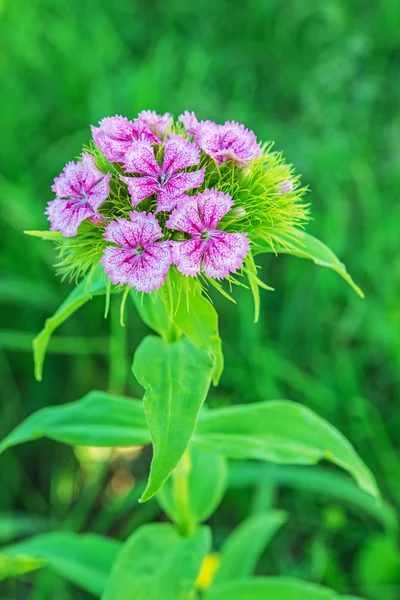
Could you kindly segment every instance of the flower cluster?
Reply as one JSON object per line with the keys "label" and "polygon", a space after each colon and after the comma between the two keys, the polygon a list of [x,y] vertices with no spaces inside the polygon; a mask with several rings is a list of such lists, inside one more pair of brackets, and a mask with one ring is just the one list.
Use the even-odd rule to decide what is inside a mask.
{"label": "flower cluster", "polygon": [[[92,128],[93,142],[82,155],[81,161],[68,163],[52,187],[55,197],[49,204],[46,212],[53,231],[61,232],[59,242],[70,259],[66,267],[73,271],[72,258],[78,260],[80,252],[94,263],[100,261],[113,284],[130,286],[139,291],[150,292],[162,286],[172,265],[184,276],[200,276],[206,279],[232,278],[232,274],[243,272],[245,259],[258,239],[272,241],[274,232],[287,225],[296,226],[306,219],[306,207],[298,202],[302,192],[296,189],[297,180],[278,154],[259,144],[254,133],[238,123],[230,122],[220,125],[210,121],[199,121],[194,113],[185,112],[175,123],[170,114],[158,115],[153,111],[143,111],[133,122],[122,116],[108,117]],[[79,239],[79,243],[69,242],[69,238]]]}

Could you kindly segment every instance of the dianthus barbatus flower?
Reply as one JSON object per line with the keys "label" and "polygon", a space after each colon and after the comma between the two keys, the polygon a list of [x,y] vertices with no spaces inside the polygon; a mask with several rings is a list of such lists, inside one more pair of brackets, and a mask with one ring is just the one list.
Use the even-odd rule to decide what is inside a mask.
{"label": "dianthus barbatus flower", "polygon": [[88,218],[94,221],[101,219],[98,210],[109,194],[109,184],[111,173],[104,174],[95,167],[93,155],[82,153],[82,161],[67,163],[61,175],[55,179],[52,188],[56,195],[56,199],[48,203],[46,213],[51,224],[51,230],[57,230],[67,237],[75,236],[81,223]]}
{"label": "dianthus barbatus flower", "polygon": [[158,288],[163,284],[172,261],[170,241],[158,241],[163,235],[161,228],[153,214],[144,212],[130,212],[130,220],[119,218],[109,224],[104,233],[106,240],[119,246],[107,246],[101,259],[102,264],[111,281],[115,284],[126,284],[133,287],[139,291],[150,292]]}
{"label": "dianthus barbatus flower", "polygon": [[201,121],[198,125],[195,132],[195,139],[200,148],[211,157],[219,164],[224,162],[231,161],[238,167],[244,167],[253,159],[259,156],[261,151],[255,135],[253,132],[247,129],[242,125],[235,122],[226,122],[223,126],[210,121]]}
{"label": "dianthus barbatus flower", "polygon": [[145,122],[153,133],[159,138],[163,139],[165,135],[167,130],[171,128],[173,123],[173,118],[168,112],[163,115],[159,115],[154,111],[147,110],[140,113],[136,122],[141,120]]}
{"label": "dianthus barbatus flower", "polygon": [[195,144],[178,135],[172,135],[165,141],[162,167],[158,164],[154,154],[154,149],[149,143],[136,143],[126,157],[124,165],[127,172],[138,174],[142,177],[132,177],[120,176],[121,180],[127,184],[133,207],[137,206],[141,201],[155,193],[158,195],[156,212],[172,210],[176,205],[178,200],[183,194],[191,189],[199,187],[204,180],[205,168],[190,172],[182,170],[200,163],[199,150]]}
{"label": "dianthus barbatus flower", "polygon": [[91,127],[93,138],[96,144],[103,152],[108,161],[113,162],[120,162],[124,160],[126,154],[132,147],[132,143],[139,140],[154,143],[160,143],[160,141],[150,128],[146,121],[137,119],[133,122],[124,117],[118,116],[104,118],[99,124],[99,127]]}
{"label": "dianthus barbatus flower", "polygon": [[249,242],[245,233],[230,233],[216,229],[222,217],[233,207],[233,199],[227,194],[211,189],[182,201],[172,213],[166,224],[168,228],[188,233],[192,238],[182,242],[173,242],[173,259],[179,271],[185,275],[195,276],[202,271],[208,276],[214,278],[222,278],[236,271],[241,265],[249,249]]}
{"label": "dianthus barbatus flower", "polygon": [[199,122],[194,112],[185,111],[183,114],[178,117],[178,119],[184,126],[187,134],[193,136],[195,135]]}

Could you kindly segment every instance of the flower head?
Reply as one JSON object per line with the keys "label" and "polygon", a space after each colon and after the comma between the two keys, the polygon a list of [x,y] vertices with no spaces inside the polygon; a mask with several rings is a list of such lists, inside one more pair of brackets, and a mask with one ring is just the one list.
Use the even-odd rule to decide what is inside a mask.
{"label": "flower head", "polygon": [[103,152],[108,161],[113,162],[120,162],[124,160],[127,153],[132,147],[133,142],[140,140],[152,143],[159,143],[160,141],[152,131],[147,123],[144,119],[137,119],[133,122],[124,117],[118,116],[104,118],[99,124],[99,127],[92,127],[93,138],[96,144]]}
{"label": "flower head", "polygon": [[284,181],[279,184],[278,185],[279,192],[278,193],[282,194],[289,193],[293,191],[294,187],[292,182],[288,180]]}
{"label": "flower head", "polygon": [[230,196],[215,189],[210,189],[184,200],[172,213],[166,224],[168,228],[187,233],[192,237],[184,242],[173,242],[173,259],[179,271],[185,275],[195,276],[201,272],[212,278],[222,278],[236,271],[241,265],[249,249],[249,242],[245,233],[230,233],[216,229],[222,217],[232,208],[233,201]]}
{"label": "flower head", "polygon": [[168,129],[172,127],[173,122],[173,118],[168,112],[163,115],[159,115],[154,111],[147,110],[149,111],[142,111],[136,120],[136,122],[142,121],[146,123],[149,128],[159,139],[163,139]]}
{"label": "flower head", "polygon": [[128,219],[119,218],[109,223],[104,234],[106,240],[118,246],[107,246],[101,259],[102,264],[111,281],[115,284],[130,285],[139,291],[150,292],[160,287],[164,282],[171,263],[171,250],[169,241],[156,241],[163,237],[161,228],[153,214],[144,212],[131,212]]}
{"label": "flower head", "polygon": [[56,195],[56,199],[49,202],[46,212],[51,224],[51,230],[61,231],[64,236],[69,237],[76,235],[80,224],[86,219],[90,219],[95,222],[102,220],[102,216],[97,212],[99,208],[109,195],[109,184],[111,173],[104,174],[95,167],[93,155],[82,153],[82,162],[68,162],[60,176],[55,178],[52,188]]}
{"label": "flower head", "polygon": [[176,206],[178,199],[191,189],[199,187],[204,179],[204,169],[188,172],[182,170],[200,164],[199,150],[196,145],[179,135],[172,135],[165,141],[162,166],[159,165],[155,157],[154,150],[149,143],[136,143],[126,157],[124,164],[125,171],[141,175],[141,177],[132,177],[120,176],[121,180],[127,184],[133,207],[137,206],[144,199],[156,193],[158,194],[157,203],[157,212],[171,210]]}
{"label": "flower head", "polygon": [[235,122],[227,122],[223,125],[219,125],[209,121],[203,121],[198,124],[195,134],[195,139],[200,148],[207,154],[213,158],[218,164],[225,162],[232,161],[237,167],[244,167],[253,159],[259,156],[261,151],[258,143],[256,137],[253,132],[247,129],[242,125]]}
{"label": "flower head", "polygon": [[178,117],[178,120],[184,125],[187,135],[194,136],[197,130],[199,123],[196,116],[194,112],[185,111],[183,114]]}

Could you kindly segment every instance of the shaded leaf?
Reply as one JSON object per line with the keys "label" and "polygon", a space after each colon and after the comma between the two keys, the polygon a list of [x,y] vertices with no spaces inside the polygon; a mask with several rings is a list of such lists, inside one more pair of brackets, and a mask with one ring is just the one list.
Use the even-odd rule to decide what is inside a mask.
{"label": "shaded leaf", "polygon": [[199,411],[206,397],[210,384],[212,369],[212,363],[207,352],[196,346],[188,339],[182,339],[170,344],[158,337],[148,336],[141,343],[135,354],[133,365],[134,374],[146,391],[143,402],[147,421],[153,444],[153,458],[151,466],[148,485],[142,497],[142,501],[148,500],[158,491],[178,463],[187,448],[195,428]]}

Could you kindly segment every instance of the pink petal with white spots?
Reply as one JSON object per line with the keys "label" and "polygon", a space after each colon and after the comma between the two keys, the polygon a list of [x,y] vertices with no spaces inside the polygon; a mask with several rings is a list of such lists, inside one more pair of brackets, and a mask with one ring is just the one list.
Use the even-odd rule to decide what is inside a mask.
{"label": "pink petal with white spots", "polygon": [[188,233],[192,235],[200,235],[204,228],[199,212],[197,200],[197,196],[192,197],[188,197],[188,199],[179,203],[177,208],[172,212],[166,224],[167,228],[176,230]]}
{"label": "pink petal with white spots", "polygon": [[126,153],[130,150],[133,141],[142,140],[147,140],[151,143],[159,143],[158,139],[144,122],[134,123],[126,118],[118,115],[113,117],[108,117],[100,121],[99,127],[92,127],[92,132],[93,138],[96,144],[103,152],[107,159],[111,162],[119,162],[123,161]]}
{"label": "pink petal with white spots", "polygon": [[190,135],[194,136],[196,132],[199,123],[194,112],[185,111],[183,114],[178,117],[178,119],[184,126],[187,134]]}
{"label": "pink petal with white spots", "polygon": [[171,176],[159,189],[157,205],[157,212],[172,210],[176,205],[178,200],[183,194],[191,189],[199,187],[204,180],[205,169],[199,169],[201,170],[190,172],[182,172]]}
{"label": "pink petal with white spots", "polygon": [[208,277],[219,279],[225,277],[230,273],[234,273],[242,265],[243,261],[249,250],[249,242],[245,233],[231,233],[215,230],[207,242],[207,246],[204,253],[202,269]]}
{"label": "pink petal with white spots", "polygon": [[147,214],[144,212],[130,212],[130,220],[119,218],[114,221],[110,222],[105,231],[104,236],[107,241],[113,242],[125,248],[138,248],[154,242],[162,237],[162,230],[157,220],[152,213]]}
{"label": "pink petal with white spots", "polygon": [[77,234],[79,225],[86,219],[94,215],[94,211],[90,208],[88,204],[81,204],[66,200],[58,199],[49,202],[46,211],[46,213],[51,224],[51,230],[56,231],[60,231],[66,237],[71,237]]}
{"label": "pink petal with white spots", "polygon": [[171,128],[173,123],[173,118],[168,112],[163,115],[158,115],[155,111],[151,111],[142,111],[139,115],[136,121],[143,121],[147,124],[150,129],[158,138],[163,139],[165,135],[167,130]]}
{"label": "pink petal with white spots", "polygon": [[180,242],[175,242],[173,246],[173,260],[180,272],[185,275],[194,276],[200,273],[201,263],[204,251],[204,242],[198,237],[186,241]]}
{"label": "pink petal with white spots", "polygon": [[211,230],[216,228],[219,222],[232,207],[233,205],[233,201],[230,195],[222,193],[215,189],[208,189],[196,195],[197,201],[203,224],[205,229]]}
{"label": "pink petal with white spots", "polygon": [[200,160],[199,150],[195,143],[191,142],[179,135],[172,135],[164,142],[164,152],[162,170],[163,174],[170,175],[180,170],[199,164]]}
{"label": "pink petal with white spots", "polygon": [[216,157],[220,149],[219,137],[220,126],[213,122],[209,121],[200,121],[196,129],[195,136],[195,140],[198,145],[203,151],[205,153],[209,155],[213,158],[218,161]]}
{"label": "pink petal with white spots", "polygon": [[150,292],[161,287],[165,281],[168,270],[171,264],[171,251],[169,241],[151,243],[145,246],[140,254],[133,249],[129,250],[124,248],[108,247],[105,250],[101,262],[111,281],[115,284],[129,285],[139,291]]}
{"label": "pink petal with white spots", "polygon": [[127,184],[129,193],[131,198],[132,206],[135,207],[143,200],[154,194],[157,190],[159,185],[156,179],[152,177],[127,177],[120,175],[120,179]]}
{"label": "pink petal with white spots", "polygon": [[87,193],[88,203],[93,209],[96,212],[106,199],[108,198],[110,190],[109,184],[111,177],[111,173],[107,173],[106,175],[100,174],[102,175],[102,179],[92,186]]}
{"label": "pink petal with white spots", "polygon": [[144,175],[148,175],[157,178],[161,170],[155,158],[153,148],[149,143],[137,142],[132,145],[132,146],[128,153],[125,155],[124,166],[125,170],[130,173],[136,173]]}

